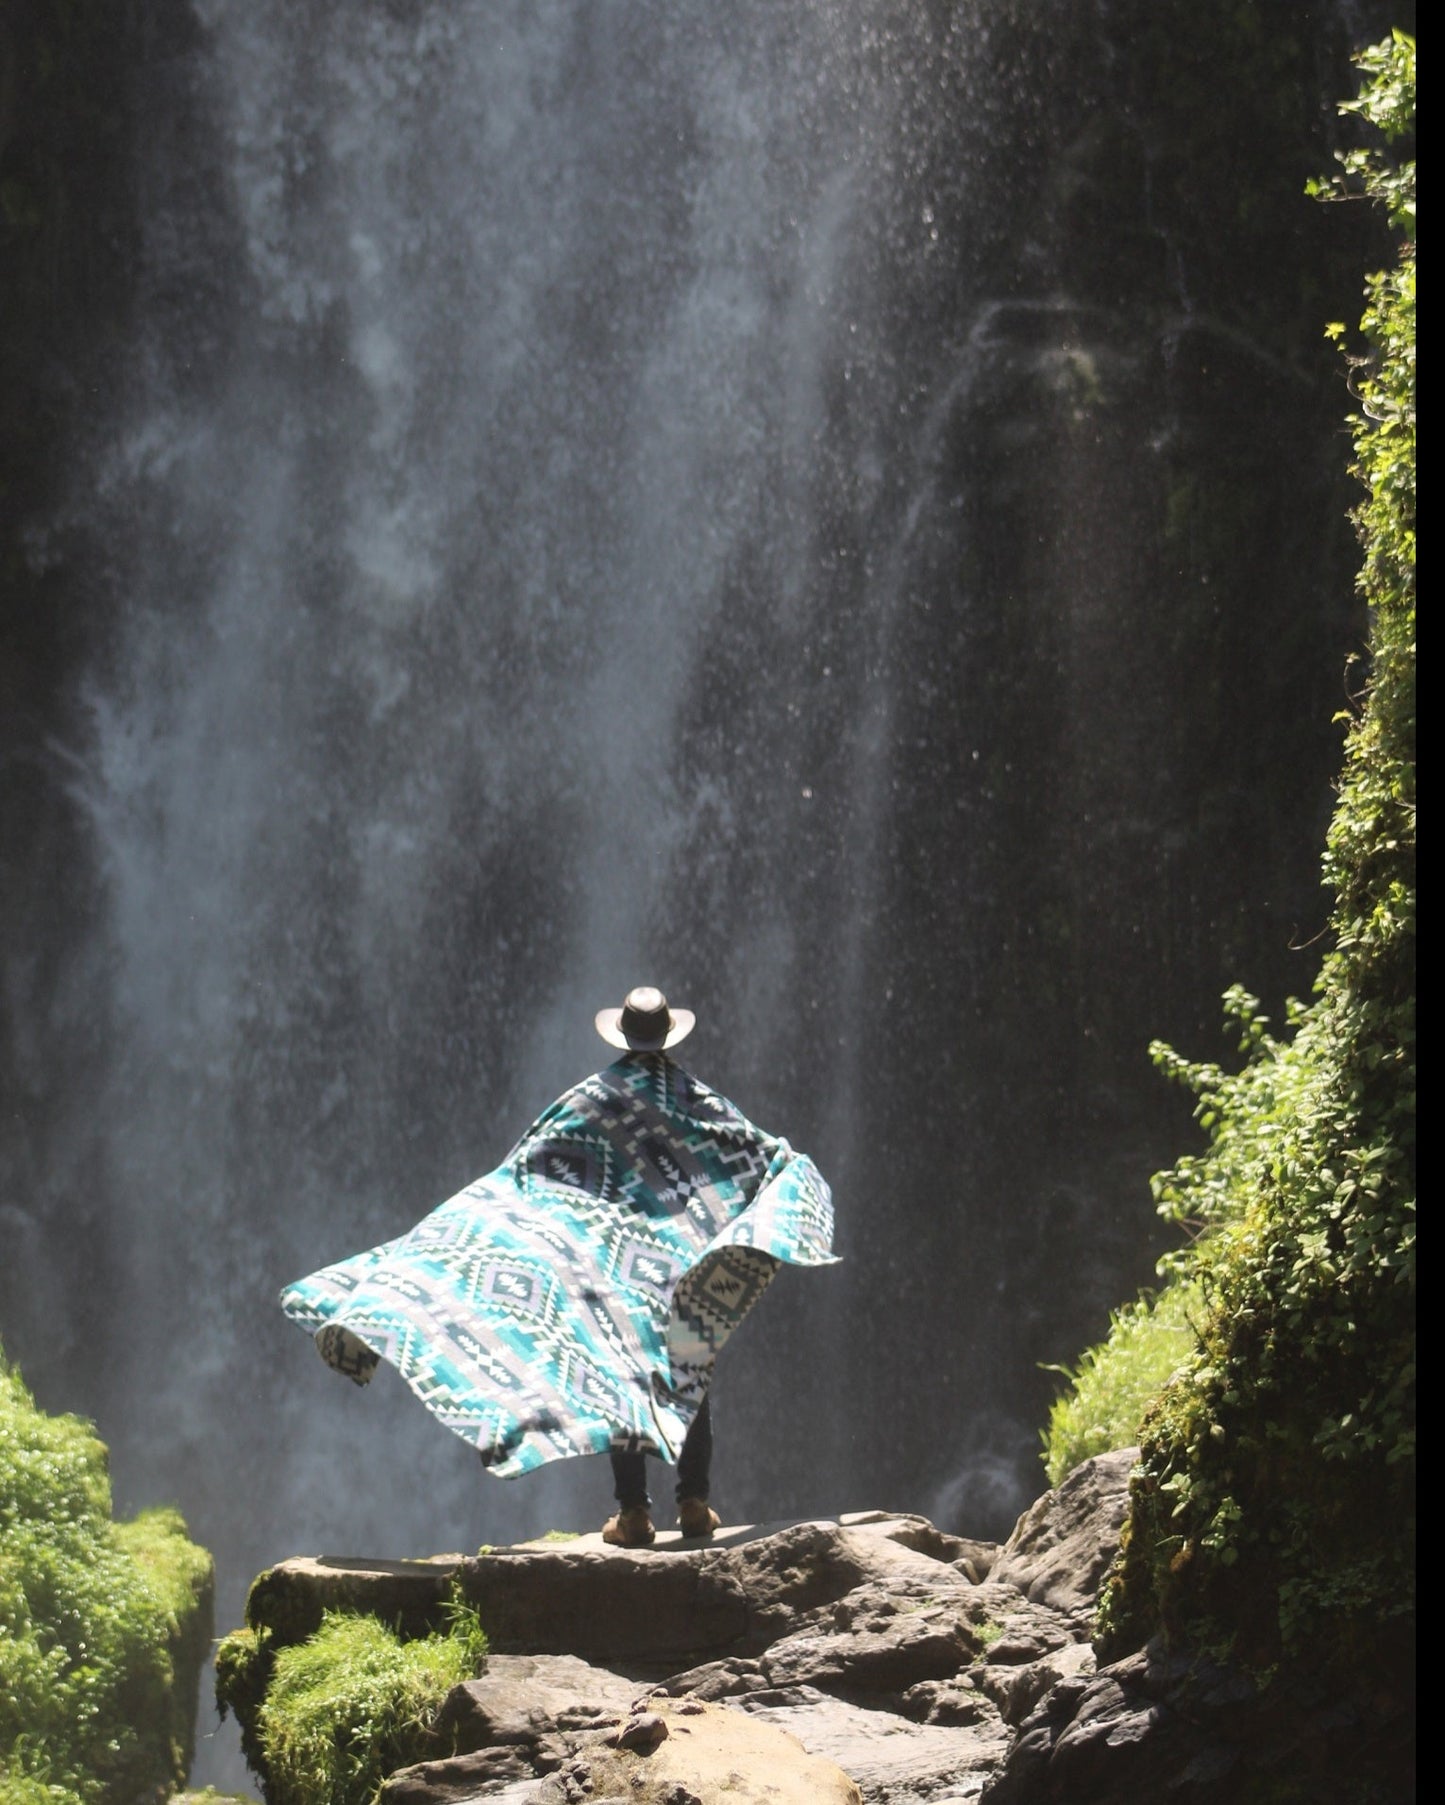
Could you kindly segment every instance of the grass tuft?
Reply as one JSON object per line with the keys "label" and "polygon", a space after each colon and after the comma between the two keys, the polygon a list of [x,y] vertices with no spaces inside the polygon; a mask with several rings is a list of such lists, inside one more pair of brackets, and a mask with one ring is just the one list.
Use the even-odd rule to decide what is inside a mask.
{"label": "grass tuft", "polygon": [[1109,1335],[1102,1343],[1085,1351],[1075,1367],[1049,1367],[1067,1378],[1068,1390],[1054,1402],[1043,1437],[1045,1467],[1050,1485],[1055,1486],[1084,1459],[1136,1444],[1146,1410],[1199,1344],[1195,1326],[1204,1305],[1199,1285],[1178,1280],[1156,1295],[1145,1294],[1111,1314]]}
{"label": "grass tuft", "polygon": [[475,1675],[479,1650],[472,1630],[403,1642],[381,1622],[368,1616],[328,1613],[319,1631],[306,1642],[277,1651],[257,1726],[271,1805],[368,1805],[387,1776],[400,1767],[450,1752],[433,1728],[439,1707],[450,1688]]}

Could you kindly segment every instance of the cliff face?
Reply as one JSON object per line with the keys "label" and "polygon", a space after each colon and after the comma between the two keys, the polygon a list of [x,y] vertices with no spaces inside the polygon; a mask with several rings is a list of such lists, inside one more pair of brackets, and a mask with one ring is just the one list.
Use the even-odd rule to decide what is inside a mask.
{"label": "cliff face", "polygon": [[[1192,1670],[1159,1648],[1099,1671],[1089,1636],[1093,1602],[1117,1544],[1133,1450],[1090,1460],[1027,1512],[1002,1546],[943,1534],[921,1517],[864,1512],[835,1519],[725,1530],[705,1545],[664,1534],[650,1551],[607,1549],[596,1535],[398,1564],[327,1557],[290,1559],[257,1578],[247,1604],[248,1623],[271,1658],[315,1633],[326,1611],[367,1611],[414,1637],[438,1626],[457,1591],[479,1611],[492,1647],[483,1672],[445,1697],[429,1758],[392,1773],[381,1796],[390,1805],[457,1805],[473,1800],[556,1802],[617,1796],[736,1802],[804,1755],[821,1764],[789,1799],[850,1798],[840,1774],[876,1805],[946,1800],[1120,1802],[1157,1788],[1193,1802],[1245,1800],[1255,1775],[1315,1774],[1315,1797],[1331,1797],[1325,1763],[1344,1773],[1361,1711],[1294,1692],[1263,1703],[1242,1676]],[[716,1793],[716,1748],[737,1738],[733,1792]],[[250,1740],[264,1688],[237,1704]],[[767,1726],[784,1741],[748,1744],[743,1723]]]}

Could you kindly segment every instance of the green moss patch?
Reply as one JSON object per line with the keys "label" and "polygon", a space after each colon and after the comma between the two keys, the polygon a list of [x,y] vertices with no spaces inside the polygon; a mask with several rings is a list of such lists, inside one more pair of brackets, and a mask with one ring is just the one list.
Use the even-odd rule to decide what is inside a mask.
{"label": "green moss patch", "polygon": [[217,1700],[222,1713],[233,1710],[240,1723],[246,1760],[263,1780],[269,1805],[368,1805],[385,1778],[398,1768],[453,1752],[434,1727],[440,1707],[452,1687],[477,1675],[485,1662],[486,1640],[473,1609],[459,1603],[451,1606],[447,1631],[406,1640],[372,1616],[327,1612],[318,1631],[304,1641],[278,1648],[265,1630],[242,1629],[222,1640],[216,1653]]}

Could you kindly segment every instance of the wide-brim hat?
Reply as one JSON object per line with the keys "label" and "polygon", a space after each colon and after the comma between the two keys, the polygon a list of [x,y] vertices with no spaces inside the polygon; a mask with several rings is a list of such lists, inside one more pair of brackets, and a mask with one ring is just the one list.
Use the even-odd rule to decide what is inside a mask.
{"label": "wide-brim hat", "polygon": [[650,985],[630,990],[622,1007],[599,1010],[594,1018],[597,1031],[610,1045],[635,1051],[659,1051],[675,1046],[690,1033],[695,1023],[694,1012],[684,1009],[671,1009],[661,991]]}

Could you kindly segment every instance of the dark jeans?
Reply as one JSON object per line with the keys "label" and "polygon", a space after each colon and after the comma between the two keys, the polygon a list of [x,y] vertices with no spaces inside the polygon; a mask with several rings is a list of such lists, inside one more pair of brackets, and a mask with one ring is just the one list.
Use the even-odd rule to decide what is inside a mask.
{"label": "dark jeans", "polygon": [[[677,1465],[676,1499],[708,1499],[713,1444],[709,1398],[705,1399],[685,1437]],[[613,1450],[611,1454],[616,1500],[621,1509],[650,1508],[652,1501],[647,1489],[646,1458],[642,1452]]]}

